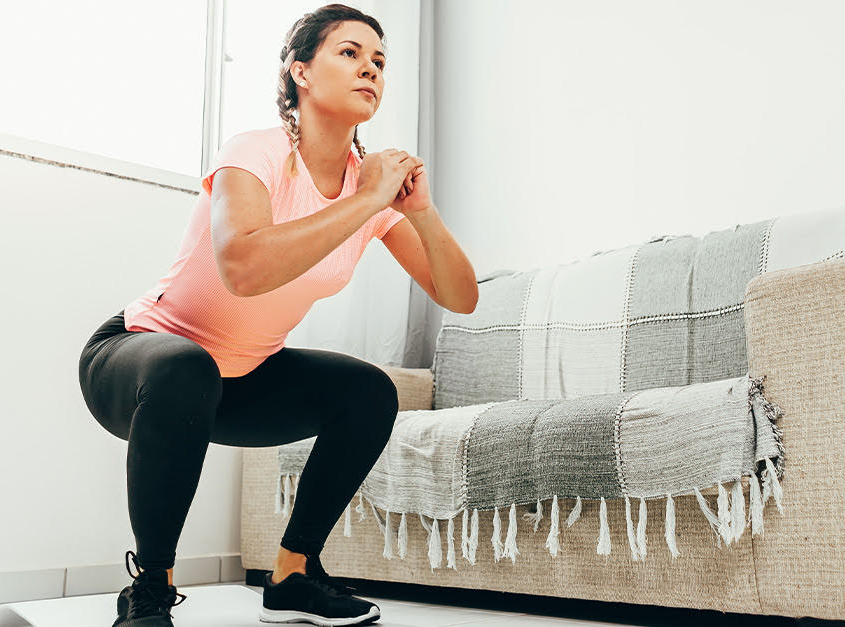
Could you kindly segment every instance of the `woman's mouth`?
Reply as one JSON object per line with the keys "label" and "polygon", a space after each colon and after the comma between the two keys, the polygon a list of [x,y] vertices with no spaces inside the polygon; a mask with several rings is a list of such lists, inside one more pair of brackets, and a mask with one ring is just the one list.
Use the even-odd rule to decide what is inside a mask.
{"label": "woman's mouth", "polygon": [[375,94],[369,90],[359,89],[358,92],[366,95],[371,97],[375,100]]}

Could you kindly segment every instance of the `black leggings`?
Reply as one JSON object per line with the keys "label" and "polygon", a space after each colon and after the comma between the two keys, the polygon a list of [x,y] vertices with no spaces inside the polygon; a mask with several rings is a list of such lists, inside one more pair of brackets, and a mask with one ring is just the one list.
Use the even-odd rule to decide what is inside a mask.
{"label": "black leggings", "polygon": [[122,311],[103,323],[86,343],[79,360],[79,378],[84,400],[96,420],[110,433],[128,442],[127,469],[128,506],[139,565],[145,569],[174,567],[176,546],[195,492],[209,442],[238,447],[276,446],[317,436],[299,480],[295,502],[280,545],[293,552],[319,554],[334,525],[381,454],[391,434],[398,409],[397,389],[389,376],[375,365],[346,354],[324,350],[284,347],[243,377],[222,377],[213,357],[195,341],[172,333],[126,331]]}

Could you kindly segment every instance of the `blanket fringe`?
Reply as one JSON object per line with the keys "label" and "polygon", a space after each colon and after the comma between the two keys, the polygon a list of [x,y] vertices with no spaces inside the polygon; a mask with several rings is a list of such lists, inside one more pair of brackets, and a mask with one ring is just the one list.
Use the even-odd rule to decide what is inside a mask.
{"label": "blanket fringe", "polygon": [[478,510],[474,508],[471,524],[471,535],[469,541],[469,560],[473,566],[476,562],[476,555],[478,544],[479,533]]}
{"label": "blanket fringe", "polygon": [[742,484],[742,479],[741,477],[735,481],[732,491],[731,516],[732,541],[737,542],[743,534],[747,523],[745,515],[745,505]]}
{"label": "blanket fringe", "polygon": [[[769,458],[765,458],[762,483],[756,471],[749,476],[749,510],[746,514],[741,476],[728,492],[723,482],[718,482],[717,514],[713,512],[697,487],[693,489],[700,508],[715,534],[719,548],[723,539],[727,546],[739,540],[750,524],[752,535],[764,534],[763,511],[769,497],[773,497],[779,511],[783,515],[782,497],[783,491],[778,478],[777,465]],[[516,502],[510,505],[506,537],[503,543],[499,507],[494,507],[492,544],[495,562],[509,556],[514,563],[519,552],[516,541],[517,531]],[[395,539],[390,520],[391,511],[387,510],[383,519],[371,501],[367,499],[384,539],[383,557],[390,560],[394,555],[394,538],[400,559],[407,557],[408,532],[406,512],[402,512],[398,530]],[[647,555],[646,540],[647,509],[645,498],[639,497],[639,519],[635,531],[632,518],[630,496],[625,495],[627,537],[633,561],[643,561]],[[462,513],[461,540],[461,556],[475,566],[478,542],[478,508],[463,508]],[[275,513],[289,516],[298,491],[299,473],[285,473],[280,475],[277,487]],[[428,534],[428,556],[432,570],[442,565],[442,549],[438,520],[434,517],[430,525],[420,513],[420,519]],[[560,509],[558,495],[552,497],[549,532],[544,545],[552,557],[556,557],[560,548]],[[679,556],[676,537],[675,503],[671,493],[666,493],[665,541],[673,559]],[[600,527],[596,554],[609,555],[611,546],[606,503],[602,496],[599,511]],[[447,568],[457,569],[454,533],[455,522],[452,516],[447,525]],[[537,498],[535,511],[522,514],[536,532],[543,517],[542,498]],[[583,503],[579,495],[565,523],[570,528],[580,517]],[[351,501],[345,508],[343,535],[351,538]],[[366,517],[363,493],[359,491],[356,509],[363,521]]]}
{"label": "blanket fringe", "polygon": [[356,512],[360,514],[359,521],[365,520],[365,510],[363,504],[363,491],[359,491],[359,503],[356,507]]}
{"label": "blanket fringe", "polygon": [[665,538],[669,549],[673,559],[677,558],[680,554],[677,548],[675,528],[675,508],[674,501],[670,493],[667,493],[666,500]]}
{"label": "blanket fringe", "polygon": [[597,547],[597,554],[604,555],[610,555],[611,545],[609,529],[607,518],[607,508],[605,498],[601,496],[600,513],[600,532]]}
{"label": "blanket fringe", "polygon": [[732,540],[732,534],[730,526],[731,520],[730,516],[728,495],[721,482],[718,482],[718,495],[717,504],[718,508],[719,532],[721,538],[725,540],[726,545],[729,546]]}
{"label": "blanket fringe", "polygon": [[543,511],[542,506],[542,501],[538,498],[536,505],[536,512],[528,512],[523,514],[523,518],[531,520],[534,523],[533,530],[535,533],[542,518]]}
{"label": "blanket fringe", "polygon": [[[554,494],[551,511],[551,521],[550,530],[545,545],[549,550],[549,552],[552,557],[556,557],[559,547],[559,508],[557,495]],[[538,512],[539,510],[539,499],[538,501]]]}
{"label": "blanket fringe", "polygon": [[[763,534],[763,511],[767,496],[773,496],[782,515],[782,489],[777,477],[777,470],[772,460],[767,458],[762,491],[757,472],[749,475],[749,507],[746,513],[741,477],[734,481],[730,491],[725,488],[726,482],[718,482],[717,514],[713,512],[698,488],[692,488],[699,506],[715,534],[720,548],[722,539],[728,545],[739,540],[750,524],[753,535]],[[509,556],[514,563],[519,552],[516,541],[518,528],[515,502],[509,506],[508,526],[504,543],[499,507],[494,507],[492,544],[495,562]],[[399,558],[406,559],[408,543],[407,513],[402,511],[395,544],[390,520],[392,511],[386,509],[383,518],[371,500],[367,499],[384,539],[383,557],[390,560],[394,555],[394,546],[398,547]],[[647,554],[646,530],[647,526],[647,506],[645,497],[639,497],[638,521],[635,530],[631,509],[631,497],[625,494],[627,537],[633,561],[643,561]],[[461,556],[475,566],[479,534],[478,509],[462,508]],[[442,546],[438,518],[433,517],[430,524],[422,514],[418,514],[422,525],[428,534],[428,557],[432,571],[442,565]],[[664,495],[666,502],[665,527],[665,540],[673,560],[681,554],[677,546],[675,502],[670,492]],[[558,494],[551,497],[550,526],[545,545],[552,557],[556,557],[560,548],[560,508]],[[298,475],[282,474],[277,495],[277,513],[289,513],[298,481]],[[596,554],[610,555],[611,545],[606,499],[601,496],[599,515],[600,528]],[[455,537],[455,519],[457,515],[439,520],[447,520],[446,538],[447,542],[446,567],[457,571]],[[542,499],[538,498],[535,511],[522,514],[537,532],[543,513]],[[577,495],[575,504],[565,521],[568,528],[578,520],[582,511],[582,498]],[[351,537],[351,501],[345,508],[344,536]],[[364,495],[359,492],[359,502],[355,510],[365,519]]]}
{"label": "blanket fringe", "polygon": [[[753,402],[758,401],[771,425],[778,453],[773,464],[769,458],[765,458],[765,469],[761,469],[760,479],[764,486],[763,504],[767,501],[765,487],[766,483],[775,483],[779,486],[778,480],[782,479],[784,470],[784,463],[785,459],[783,443],[783,429],[777,425],[777,420],[784,415],[780,407],[771,403],[764,395],[764,382],[766,375],[755,378],[749,376],[749,396],[748,403],[749,411],[753,411]],[[771,472],[776,475],[773,482],[766,475]],[[778,507],[782,515],[783,511]]]}
{"label": "blanket fringe", "polygon": [[403,511],[398,532],[399,553],[400,559],[405,559],[407,552],[407,543],[408,537],[407,530],[406,513]]}
{"label": "blanket fringe", "polygon": [[712,511],[709,507],[705,498],[701,493],[698,488],[693,488],[700,507],[712,529],[717,537],[717,546],[721,549],[721,538],[719,535],[719,519]]}
{"label": "blanket fringe", "polygon": [[462,556],[466,559],[468,559],[468,525],[469,511],[466,507],[463,511],[462,522],[461,546]]}
{"label": "blanket fringe", "polygon": [[493,534],[491,539],[494,551],[494,559],[497,563],[501,559],[502,555],[503,547],[501,539],[501,524],[498,507],[494,507],[493,528]]}
{"label": "blanket fringe", "polygon": [[513,564],[516,561],[516,557],[519,553],[516,542],[517,525],[516,510],[516,506],[513,502],[510,507],[508,529],[504,548],[503,557],[511,557]]}
{"label": "blanket fringe", "polygon": [[442,549],[437,517],[433,517],[431,526],[429,528],[429,534],[428,553],[431,569],[440,567],[442,560]]}
{"label": "blanket fringe", "polygon": [[770,458],[766,458],[765,462],[767,469],[766,473],[767,479],[767,486],[768,490],[764,492],[763,502],[765,503],[768,499],[767,492],[773,496],[778,510],[783,517],[784,511],[782,505],[783,490],[778,479],[778,473]]}
{"label": "blanket fringe", "polygon": [[454,517],[450,517],[448,520],[447,535],[447,568],[452,568],[457,571],[456,564],[454,538]]}
{"label": "blanket fringe", "polygon": [[577,496],[575,505],[569,515],[567,521],[567,526],[570,527],[577,521],[580,516],[582,509],[582,502],[580,496]]}
{"label": "blanket fringe", "polygon": [[646,535],[645,535],[647,519],[647,508],[645,499],[641,497],[640,500],[640,504],[637,534],[638,551],[639,551],[640,560],[644,560],[647,554],[646,541]]}

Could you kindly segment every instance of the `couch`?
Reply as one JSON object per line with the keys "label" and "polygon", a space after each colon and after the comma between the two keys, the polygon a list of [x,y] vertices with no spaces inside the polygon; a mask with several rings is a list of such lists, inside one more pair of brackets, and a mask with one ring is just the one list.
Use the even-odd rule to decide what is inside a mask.
{"label": "couch", "polygon": [[[636,560],[626,549],[630,539],[630,504],[623,499],[578,498],[574,525],[560,521],[560,546],[548,547],[550,501],[515,503],[520,556],[504,560],[488,541],[503,524],[498,510],[478,510],[478,552],[471,562],[456,554],[450,540],[449,564],[432,554],[432,526],[422,515],[403,517],[404,546],[400,558],[386,540],[398,523],[373,505],[367,479],[333,529],[320,557],[331,576],[616,602],[758,614],[845,620],[845,408],[845,211],[837,209],[778,217],[708,233],[703,237],[664,235],[561,265],[527,270],[497,270],[479,278],[479,304],[471,315],[445,311],[431,369],[379,365],[396,383],[400,412],[423,412],[446,420],[463,406],[519,398],[574,399],[599,394],[673,386],[681,388],[740,376],[765,377],[765,397],[778,408],[785,462],[777,508],[768,500],[764,534],[746,534],[729,546],[722,544],[705,518],[702,500],[722,502],[721,484],[673,500],[677,551],[667,550],[662,504],[649,506],[645,536],[650,548],[646,559]],[[272,569],[299,475],[279,471],[286,454],[301,465],[315,438],[283,446],[244,449],[241,549],[243,566],[249,574]],[[514,325],[491,319],[501,308],[502,282],[518,279],[546,288],[560,306],[533,306],[534,321],[561,322],[560,311],[576,308],[579,322],[607,320],[608,307],[619,307],[624,322],[604,329],[606,337],[565,334],[580,325],[527,324],[528,297],[515,308],[522,313]],[[511,345],[529,345],[529,331],[545,334],[533,347],[546,353],[527,370],[524,346],[515,364],[503,359],[495,376],[478,377],[461,359],[461,351],[507,351]],[[661,293],[668,316],[657,316],[648,338],[634,333],[630,324],[643,289]],[[691,296],[694,284],[698,293],[733,303],[703,317]],[[597,551],[600,512],[603,532],[609,527],[609,551]],[[573,507],[573,499],[556,497],[563,520]],[[660,337],[664,353],[656,354],[653,338]],[[750,482],[737,482],[748,496]],[[396,454],[387,446],[383,457]]]}

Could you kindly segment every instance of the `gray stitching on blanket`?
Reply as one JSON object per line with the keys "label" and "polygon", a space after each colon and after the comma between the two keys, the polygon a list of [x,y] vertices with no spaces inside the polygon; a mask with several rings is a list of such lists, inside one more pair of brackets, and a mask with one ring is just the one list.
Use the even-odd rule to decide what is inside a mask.
{"label": "gray stitching on blanket", "polygon": [[529,279],[521,307],[519,326],[519,369],[518,392],[518,398],[523,399],[524,363],[524,340],[525,320],[527,308],[534,280],[538,275],[534,274]]}
{"label": "gray stitching on blanket", "polygon": [[635,391],[626,399],[621,402],[616,409],[614,427],[614,443],[618,480],[623,495],[628,496],[627,484],[624,476],[621,452],[621,416],[626,405],[636,396],[643,391]]}
{"label": "gray stitching on blanket", "polygon": [[620,391],[624,392],[626,388],[626,362],[628,331],[630,325],[629,316],[631,293],[632,286],[637,266],[638,255],[642,247],[641,245],[632,255],[626,280],[624,301],[623,308],[622,331],[620,357]]}

